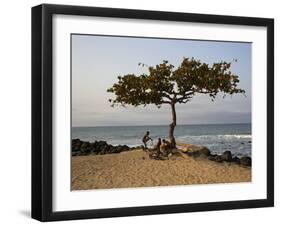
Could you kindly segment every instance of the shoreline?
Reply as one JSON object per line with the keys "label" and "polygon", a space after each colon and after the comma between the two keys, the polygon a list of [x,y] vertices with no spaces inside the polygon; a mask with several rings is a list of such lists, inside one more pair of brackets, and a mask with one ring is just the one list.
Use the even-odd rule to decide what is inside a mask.
{"label": "shoreline", "polygon": [[[183,143],[177,142],[177,149],[169,150],[170,156],[174,152],[182,152],[186,155],[191,156],[196,158],[200,156],[208,157],[208,161],[209,160],[221,163],[222,162],[232,162],[246,166],[251,166],[252,162],[252,158],[248,156],[244,156],[240,157],[234,155],[231,151],[225,151],[220,154],[216,154],[212,153],[207,147],[203,146]],[[81,156],[94,155],[117,154],[126,151],[130,151],[138,149],[144,149],[143,145],[131,147],[127,145],[116,145],[116,146],[109,144],[104,140],[92,142],[87,141],[83,141],[79,139],[72,139],[72,156]],[[156,152],[156,150],[148,149],[151,153]],[[168,157],[168,153],[163,160]]]}

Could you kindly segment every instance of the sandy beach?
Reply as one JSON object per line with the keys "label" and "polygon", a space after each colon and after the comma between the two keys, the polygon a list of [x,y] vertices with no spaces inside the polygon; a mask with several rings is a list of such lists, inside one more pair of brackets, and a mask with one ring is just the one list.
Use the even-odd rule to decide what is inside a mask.
{"label": "sandy beach", "polygon": [[187,156],[173,156],[168,160],[158,160],[150,159],[148,154],[142,150],[135,150],[131,151],[127,151],[116,154],[77,156],[72,156],[72,190],[101,189],[117,188],[138,187],[164,186],[173,185],[203,184],[220,183],[251,182],[251,167],[245,167],[232,163],[225,162],[219,163],[211,161],[205,158],[195,158]]}

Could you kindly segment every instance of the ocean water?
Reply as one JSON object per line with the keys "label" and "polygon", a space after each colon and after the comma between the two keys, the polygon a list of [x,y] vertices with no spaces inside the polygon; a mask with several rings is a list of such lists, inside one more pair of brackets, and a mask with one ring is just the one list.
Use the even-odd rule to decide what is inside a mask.
{"label": "ocean water", "polygon": [[[197,145],[203,145],[209,148],[211,152],[219,154],[227,150],[231,151],[235,155],[240,156],[251,156],[251,124],[211,124],[209,125],[177,125],[175,132],[175,137],[178,142],[189,143]],[[149,146],[156,144],[158,138],[168,139],[168,126],[116,126],[112,127],[72,127],[72,138],[78,138],[85,141],[93,142],[96,140],[104,140],[108,143],[114,145],[122,144],[130,146],[135,146],[142,145],[142,138],[146,131],[150,131],[150,135],[153,141],[148,143]]]}

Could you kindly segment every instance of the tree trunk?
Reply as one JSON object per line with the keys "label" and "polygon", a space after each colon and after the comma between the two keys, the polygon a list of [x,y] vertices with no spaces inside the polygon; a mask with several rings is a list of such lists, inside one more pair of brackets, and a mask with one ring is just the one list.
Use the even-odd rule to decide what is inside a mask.
{"label": "tree trunk", "polygon": [[176,126],[176,118],[175,103],[173,103],[171,104],[172,114],[172,123],[170,124],[169,133],[169,137],[172,148],[176,147],[176,144],[174,134],[174,130]]}

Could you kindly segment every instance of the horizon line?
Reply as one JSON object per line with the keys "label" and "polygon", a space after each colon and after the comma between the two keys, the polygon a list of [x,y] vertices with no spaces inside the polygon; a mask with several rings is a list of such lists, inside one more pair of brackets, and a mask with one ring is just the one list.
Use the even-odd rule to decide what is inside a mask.
{"label": "horizon line", "polygon": [[[112,125],[96,126],[71,126],[72,128],[76,128],[80,127],[81,129],[81,127],[85,128],[102,127],[134,127],[138,126],[142,127],[151,126],[169,126],[169,124],[153,124],[151,125]],[[246,124],[253,124],[250,122],[242,122],[240,123],[211,123],[195,124],[197,123],[191,124],[177,124],[177,126],[187,126],[192,125],[190,126],[195,125],[229,125]]]}

